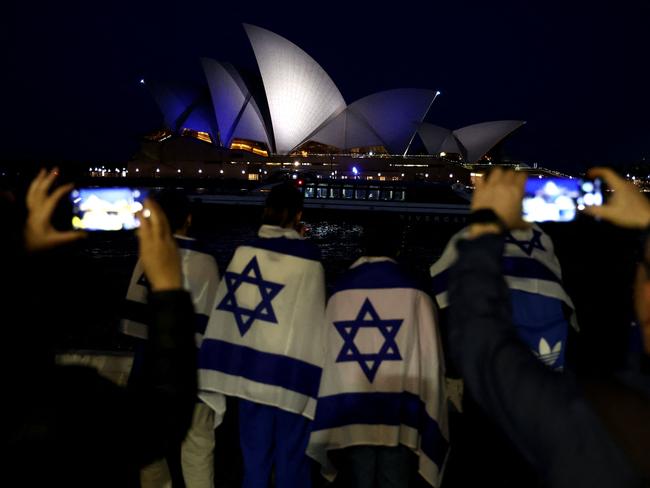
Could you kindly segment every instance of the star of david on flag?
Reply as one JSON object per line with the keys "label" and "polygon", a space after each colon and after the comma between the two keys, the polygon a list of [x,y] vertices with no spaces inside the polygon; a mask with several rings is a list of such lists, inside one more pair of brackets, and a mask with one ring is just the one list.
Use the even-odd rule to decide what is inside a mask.
{"label": "star of david on flag", "polygon": [[[354,320],[334,322],[334,326],[345,342],[335,362],[343,362],[356,361],[372,384],[382,361],[395,361],[402,360],[395,338],[402,324],[403,319],[392,319],[382,320],[367,297]],[[377,328],[384,338],[384,342],[377,353],[360,353],[355,341],[358,332],[361,327],[372,328]]]}
{"label": "star of david on flag", "polygon": [[505,241],[507,243],[514,244],[518,246],[526,255],[531,256],[534,250],[537,249],[542,251],[546,251],[541,242],[542,232],[532,228],[533,235],[530,241],[526,240],[518,240],[513,237],[511,233],[506,234]]}
{"label": "star of david on flag", "polygon": [[[246,334],[255,320],[277,323],[277,319],[272,306],[272,301],[285,286],[282,284],[276,283],[263,279],[256,256],[253,257],[240,274],[229,271],[225,273],[224,278],[227,288],[227,293],[216,308],[233,313],[241,336]],[[252,309],[242,307],[237,303],[236,292],[243,283],[251,284],[257,287],[261,298],[259,303]]]}

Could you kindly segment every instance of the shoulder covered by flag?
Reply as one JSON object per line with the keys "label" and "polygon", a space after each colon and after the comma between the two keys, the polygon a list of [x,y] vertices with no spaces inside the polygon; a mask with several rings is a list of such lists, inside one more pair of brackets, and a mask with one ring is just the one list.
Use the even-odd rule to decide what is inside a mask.
{"label": "shoulder covered by flag", "polygon": [[327,306],[326,358],[319,393],[317,411],[307,453],[320,463],[323,475],[332,480],[337,474],[328,456],[328,451],[356,445],[408,446],[419,455],[419,471],[430,484],[436,486],[446,457],[448,445],[446,397],[443,378],[443,361],[433,304],[427,294],[414,287],[414,282],[404,274],[395,262],[386,258],[365,258],[356,262],[339,281]]}
{"label": "shoulder covered by flag", "polygon": [[[219,273],[216,261],[201,242],[194,239],[180,236],[175,236],[180,255],[183,277],[183,286],[191,294],[195,312],[195,329],[197,346],[200,344],[212,306],[212,302],[219,282]],[[148,315],[146,303],[149,290],[149,285],[139,260],[134,269],[128,288],[121,325],[121,329],[124,334],[143,339],[148,338]]]}
{"label": "shoulder covered by flag", "polygon": [[[555,254],[552,239],[538,225],[534,224],[529,229],[512,231],[506,235],[503,259],[503,265],[504,275],[510,289],[533,293],[559,299],[572,309],[575,309],[571,299],[563,288],[561,266]],[[433,294],[439,308],[445,308],[449,305],[447,293],[449,274],[450,269],[457,259],[458,253],[456,248],[458,240],[466,237],[467,229],[463,229],[452,237],[440,258],[430,268]],[[577,321],[573,326],[577,328]]]}
{"label": "shoulder covered by flag", "polygon": [[[569,324],[578,331],[578,325],[574,304],[564,288],[559,260],[555,254],[552,239],[535,223],[528,229],[512,231],[506,234],[502,263],[504,278],[510,290],[513,322],[520,337],[541,360],[551,368],[559,370],[563,368]],[[466,236],[467,228],[452,236],[441,257],[430,269],[434,297],[441,310],[448,307],[448,285],[450,269],[457,259],[457,242]]]}
{"label": "shoulder covered by flag", "polygon": [[200,396],[209,404],[213,394],[221,393],[276,407],[312,418],[314,414],[323,358],[322,334],[324,326],[325,292],[323,268],[319,260],[320,254],[315,246],[302,239],[295,231],[272,226],[262,226],[259,239],[238,248],[219,286],[199,357],[199,378]]}

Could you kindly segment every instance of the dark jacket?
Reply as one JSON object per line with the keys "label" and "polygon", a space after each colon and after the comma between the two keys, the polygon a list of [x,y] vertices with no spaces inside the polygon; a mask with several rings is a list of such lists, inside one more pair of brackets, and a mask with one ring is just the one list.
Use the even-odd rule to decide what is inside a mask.
{"label": "dark jacket", "polygon": [[[193,320],[193,309],[189,294],[183,291],[151,293],[149,301],[152,325],[143,382],[133,391],[122,388],[103,378],[94,369],[72,366],[54,366],[31,371],[14,384],[14,391],[9,390],[11,421],[3,438],[3,479],[18,486],[138,486],[139,468],[165,455],[165,450],[183,440],[191,421],[196,393],[196,363],[193,331],[185,326]],[[24,346],[24,354],[29,355],[29,348]]]}
{"label": "dark jacket", "polygon": [[490,234],[471,241],[462,241],[458,243],[459,258],[451,273],[449,332],[450,352],[472,396],[514,443],[549,487],[630,487],[645,486],[639,467],[617,443],[592,404],[584,395],[574,377],[569,374],[557,375],[541,364],[518,338],[512,324],[508,290],[502,274],[501,264],[504,242],[502,237]]}

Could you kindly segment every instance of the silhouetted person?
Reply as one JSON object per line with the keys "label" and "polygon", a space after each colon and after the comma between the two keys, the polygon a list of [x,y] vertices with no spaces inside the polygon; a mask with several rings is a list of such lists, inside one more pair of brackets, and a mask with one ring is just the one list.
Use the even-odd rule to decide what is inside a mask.
{"label": "silhouetted person", "polygon": [[[219,283],[219,271],[214,257],[208,253],[204,244],[188,236],[192,222],[191,204],[186,196],[174,190],[165,190],[153,196],[167,217],[179,250],[183,277],[183,286],[191,295],[195,311],[194,320],[187,323],[186,327],[194,332],[197,348],[200,347]],[[180,460],[186,488],[208,488],[214,486],[214,468],[215,426],[220,425],[225,408],[225,398],[223,398],[223,408],[215,419],[215,411],[202,402],[197,400],[191,427],[180,448]],[[137,340],[135,359],[130,383],[137,383],[143,366],[142,352],[145,346],[148,335],[148,326],[146,322],[149,287],[139,259],[132,275],[127,293],[124,319],[121,324],[122,331]],[[171,475],[164,459],[142,470],[141,479],[142,486],[171,486]]]}
{"label": "silhouetted person", "polygon": [[303,207],[302,194],[292,184],[280,184],[272,189],[268,196],[258,239],[237,248],[221,282],[199,356],[201,399],[218,409],[221,394],[239,398],[240,438],[244,464],[244,487],[268,486],[273,468],[277,487],[310,486],[310,462],[305,453],[309,432],[310,420],[314,417],[322,364],[325,299],[324,274],[318,249],[303,239],[300,221]]}
{"label": "silhouetted person", "polygon": [[365,225],[363,236],[364,253],[338,280],[327,306],[326,357],[316,414],[307,453],[322,465],[321,473],[331,480],[340,471],[337,480],[342,486],[373,487],[416,486],[418,471],[430,485],[438,486],[448,447],[447,418],[447,399],[444,384],[444,361],[438,333],[436,311],[431,299],[395,261],[400,242],[400,229],[386,215]]}
{"label": "silhouetted person", "polygon": [[[650,480],[650,386],[647,376],[639,372],[608,378],[596,378],[579,382],[570,374],[557,375],[541,363],[522,342],[515,329],[502,264],[504,237],[506,230],[525,227],[521,215],[521,203],[524,191],[525,174],[497,169],[485,180],[477,183],[471,206],[478,222],[470,226],[467,238],[458,242],[458,261],[451,271],[449,332],[450,352],[472,396],[491,419],[497,423],[536,471],[547,487],[631,487],[646,486]],[[608,169],[591,171],[591,176],[602,177],[613,191],[608,203],[601,207],[588,207],[587,213],[604,218],[618,225],[631,228],[646,228],[650,223],[650,202],[632,186]],[[650,254],[646,246],[643,263],[639,266],[636,285],[636,309],[645,338],[645,350],[650,353],[650,276],[647,271]]]}
{"label": "silhouetted person", "polygon": [[[196,367],[193,335],[183,326],[194,315],[188,293],[183,292],[178,251],[163,213],[153,201],[145,202],[148,218],[142,217],[138,235],[143,268],[151,287],[148,311],[152,325],[143,379],[138,390],[128,391],[103,378],[93,369],[76,366],[55,366],[52,356],[47,355],[47,346],[35,336],[42,327],[56,328],[58,323],[32,324],[33,309],[27,308],[30,281],[39,280],[38,269],[30,268],[37,254],[83,237],[83,232],[59,232],[51,225],[51,216],[60,198],[71,190],[70,184],[49,192],[58,171],[43,171],[32,182],[27,195],[28,215],[23,234],[23,246],[3,257],[3,283],[12,283],[11,290],[2,296],[3,308],[12,320],[3,323],[7,330],[2,370],[5,393],[5,425],[3,429],[3,475],[8,482],[23,486],[137,486],[139,468],[162,456],[167,447],[182,440],[190,424],[196,395]],[[70,314],[75,312],[70,302]]]}

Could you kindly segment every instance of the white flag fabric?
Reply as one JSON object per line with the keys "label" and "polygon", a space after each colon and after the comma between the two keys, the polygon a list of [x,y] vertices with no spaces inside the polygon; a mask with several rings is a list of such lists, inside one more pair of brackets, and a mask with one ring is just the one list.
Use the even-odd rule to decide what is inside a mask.
{"label": "white flag fabric", "polygon": [[326,359],[319,392],[317,412],[306,454],[320,463],[322,475],[331,480],[336,476],[336,470],[328,458],[328,451],[358,445],[393,446],[404,445],[412,449],[419,457],[419,472],[428,483],[437,487],[448,448],[447,401],[444,389],[444,362],[437,326],[437,318],[432,300],[403,273],[395,262],[387,258],[364,257],[355,262],[338,283],[327,305]]}
{"label": "white flag fabric", "polygon": [[[195,324],[189,325],[195,328],[195,336],[197,347],[200,347],[203,336],[213,304],[219,282],[219,273],[216,261],[198,241],[191,238],[175,235],[181,259],[183,279],[183,286],[191,295],[195,312]],[[147,310],[146,306],[149,287],[140,260],[138,260],[134,269],[127,292],[124,318],[121,322],[121,329],[124,334],[143,339],[148,339]]]}
{"label": "white flag fabric", "polygon": [[[563,287],[561,267],[551,239],[536,223],[526,230],[513,230],[506,235],[503,259],[503,268],[504,276],[511,293],[511,301],[513,309],[513,321],[521,338],[541,360],[551,368],[561,370],[564,365],[566,345],[569,324],[578,331],[578,325],[573,302]],[[449,270],[458,257],[456,247],[458,240],[466,237],[467,227],[452,237],[439,260],[432,265],[430,269],[434,297],[440,309],[448,308],[448,288]],[[568,321],[564,309],[569,311]]]}
{"label": "white flag fabric", "polygon": [[224,394],[275,407],[313,419],[324,354],[322,335],[324,328],[325,296],[324,271],[320,261],[320,252],[315,246],[301,238],[295,230],[263,225],[256,240],[237,249],[220,283],[199,356],[199,397],[211,406],[213,395]]}

